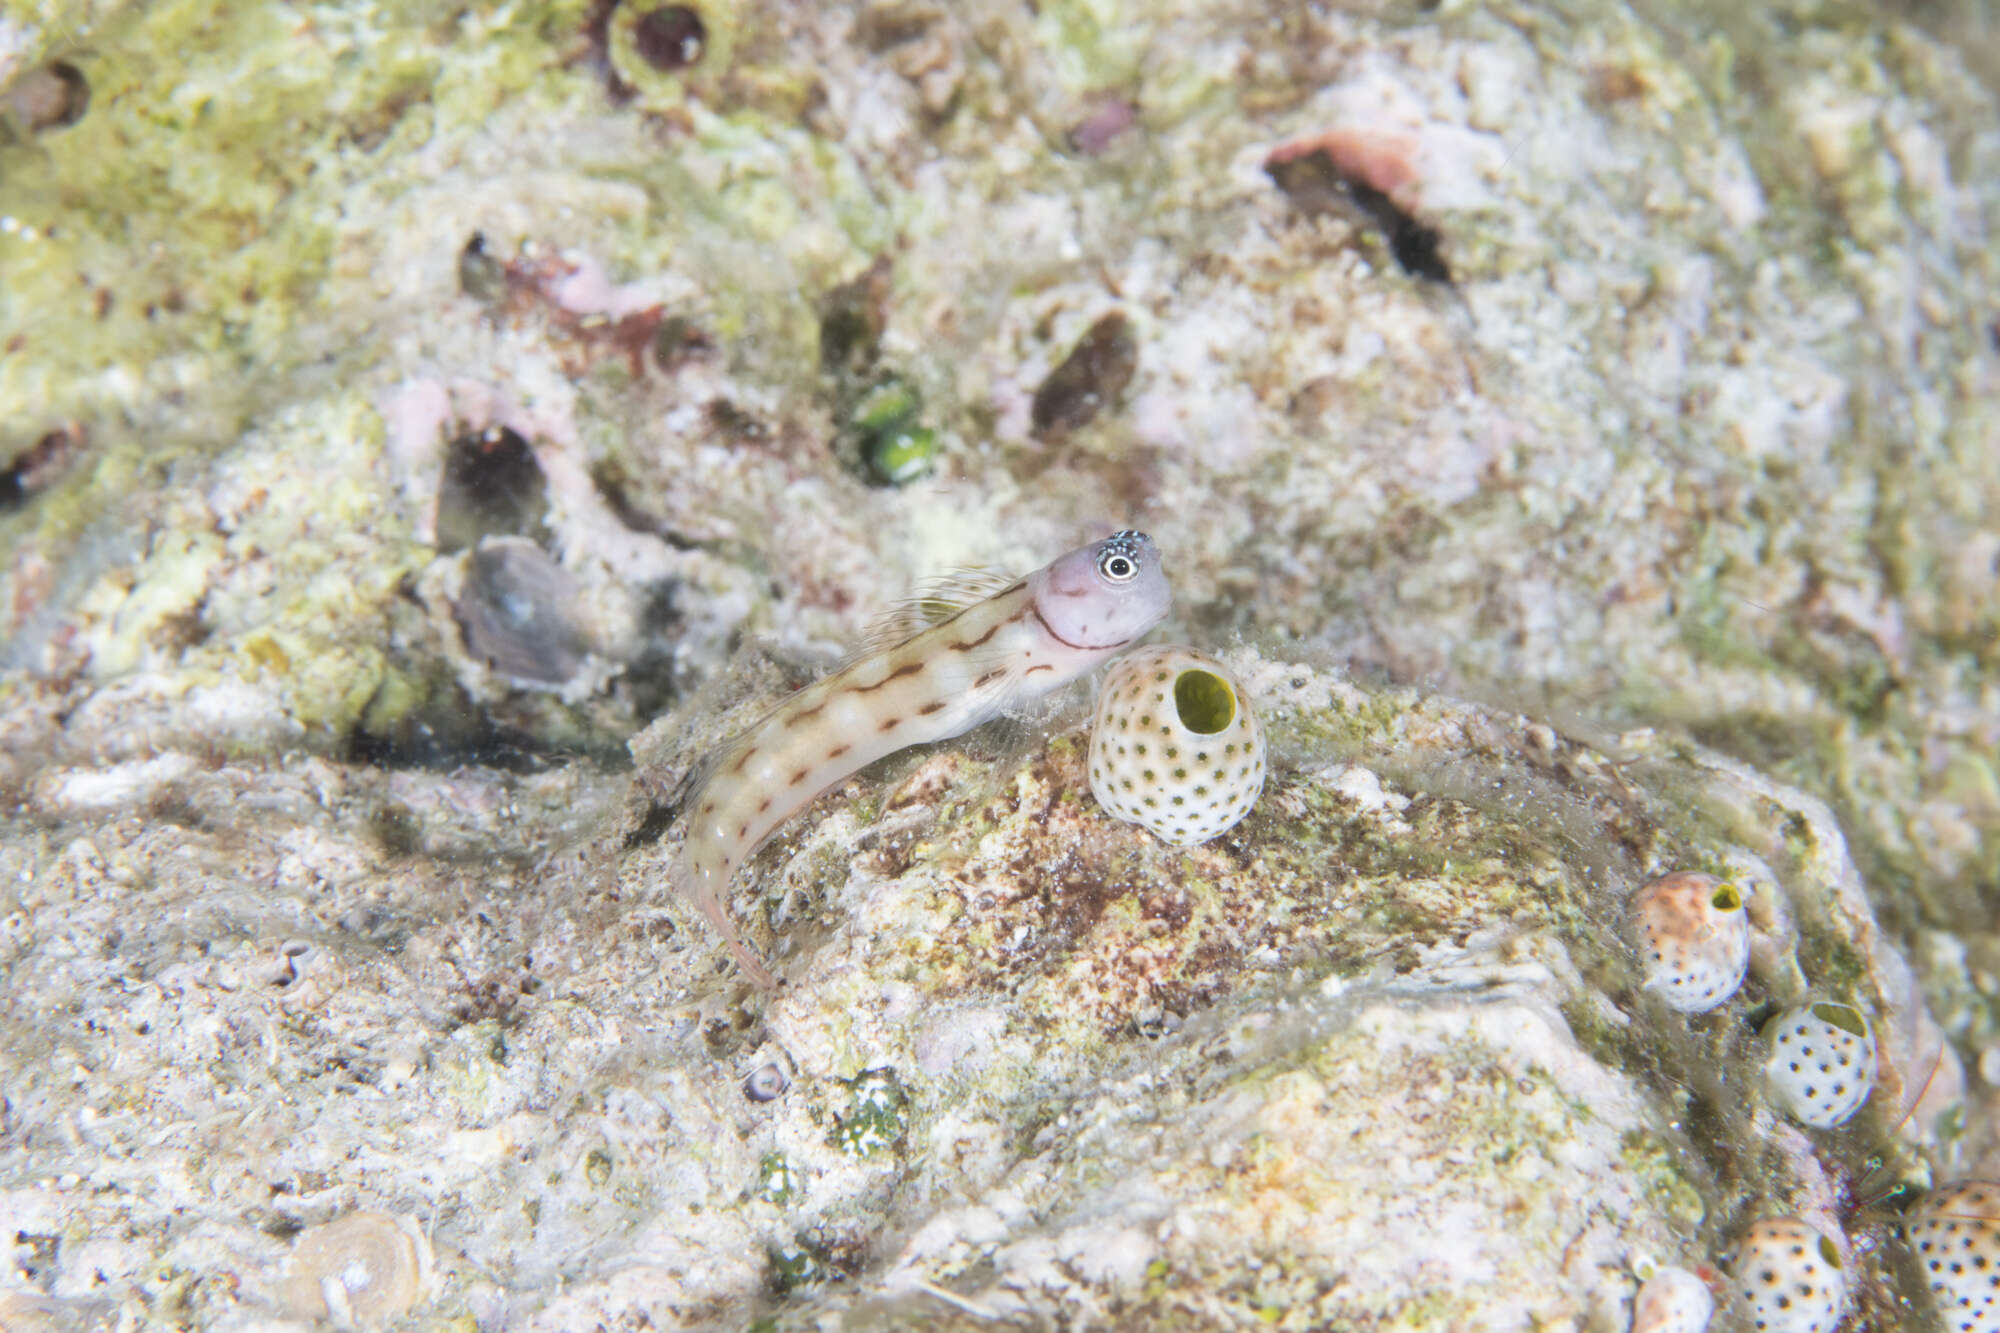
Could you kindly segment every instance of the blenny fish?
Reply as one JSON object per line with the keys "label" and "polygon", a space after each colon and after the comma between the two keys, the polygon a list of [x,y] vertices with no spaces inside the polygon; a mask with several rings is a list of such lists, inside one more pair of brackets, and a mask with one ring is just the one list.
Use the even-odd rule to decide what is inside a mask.
{"label": "blenny fish", "polygon": [[693,773],[686,786],[687,835],[671,872],[674,887],[701,912],[753,982],[768,989],[777,982],[762,960],[741,938],[723,903],[732,876],[786,821],[820,794],[868,765],[906,747],[952,738],[1068,683],[1130,646],[1166,616],[1172,597],[1154,542],[1143,533],[1127,530],[1071,552],[1022,579],[1007,581],[990,574],[959,576],[931,588],[877,635],[874,645],[847,665],[789,697],[763,718],[725,743]]}

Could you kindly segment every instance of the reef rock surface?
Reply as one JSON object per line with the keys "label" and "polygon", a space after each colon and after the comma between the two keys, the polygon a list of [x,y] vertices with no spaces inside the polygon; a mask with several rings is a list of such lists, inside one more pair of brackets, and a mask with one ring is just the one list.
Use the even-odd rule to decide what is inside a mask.
{"label": "reef rock surface", "polygon": [[[2000,108],[1975,14],[1788,5],[609,4],[133,3],[0,8],[0,1327],[1623,1329],[1645,1274],[1708,1265],[1756,1215],[1801,1215],[1846,1247],[1858,1330],[1921,1327],[1876,1188],[2000,1170],[2000,470]],[[862,772],[818,801],[751,865],[732,908],[788,984],[752,990],[667,882],[677,782],[732,723],[823,668],[920,579],[966,563],[1024,568],[1127,524],[1164,548],[1178,605],[1160,634],[1224,656],[1267,726],[1273,764],[1258,810],[1215,843],[1174,850],[1095,806],[1081,702]],[[1748,983],[1720,1010],[1677,1016],[1641,987],[1624,904],[1650,877],[1691,868],[1743,886],[1755,932]],[[1824,1134],[1787,1125],[1758,1082],[1760,1019],[1818,996],[1856,1006],[1878,1035],[1881,1081],[1859,1119]]]}

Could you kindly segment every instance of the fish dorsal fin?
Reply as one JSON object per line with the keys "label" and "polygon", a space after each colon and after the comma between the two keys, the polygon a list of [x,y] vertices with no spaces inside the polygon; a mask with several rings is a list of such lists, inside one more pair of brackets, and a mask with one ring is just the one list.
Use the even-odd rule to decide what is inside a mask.
{"label": "fish dorsal fin", "polygon": [[[969,566],[923,582],[915,593],[875,620],[854,650],[820,673],[818,680],[834,674],[874,654],[899,645],[974,604],[1004,592],[1020,580],[1005,572]],[[677,806],[705,787],[714,773],[737,753],[742,745],[792,699],[796,691],[784,690],[768,696],[758,705],[738,703],[727,732],[672,785],[664,805]]]}
{"label": "fish dorsal fin", "polygon": [[917,591],[870,624],[850,661],[899,645],[971,606],[1006,591],[1019,580],[1008,573],[980,567],[965,567],[920,583]]}
{"label": "fish dorsal fin", "polygon": [[658,801],[663,808],[676,809],[705,787],[717,768],[734,754],[738,746],[791,698],[794,691],[784,686],[783,673],[766,648],[752,643],[740,649],[732,659],[726,685],[712,685],[703,692],[701,707],[717,715],[721,723]]}

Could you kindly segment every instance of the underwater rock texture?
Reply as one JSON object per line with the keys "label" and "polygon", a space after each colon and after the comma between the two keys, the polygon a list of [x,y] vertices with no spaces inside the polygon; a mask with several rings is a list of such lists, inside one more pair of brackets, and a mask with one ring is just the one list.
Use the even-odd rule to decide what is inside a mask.
{"label": "underwater rock texture", "polygon": [[[0,1309],[6,1320],[264,1328],[283,1317],[505,1327],[1049,1325],[1614,1329],[1653,1264],[1699,1267],[1757,1213],[1789,1212],[1850,1243],[1861,1327],[1898,1328],[1911,1287],[1847,1187],[1877,1156],[1912,1180],[2000,1168],[1990,1115],[2000,1061],[2000,299],[2000,124],[1975,10],[1927,13],[1939,36],[1864,5],[1112,5],[618,6],[66,4],[0,11],[0,961]],[[1217,844],[1177,852],[1094,808],[1078,710],[882,766],[822,799],[761,858],[735,909],[791,985],[750,994],[663,880],[675,834],[653,808],[728,723],[824,665],[915,580],[968,561],[1025,568],[1125,522],[1160,540],[1180,599],[1169,637],[1223,653],[1268,722],[1272,773],[1259,810]],[[1681,868],[1746,885],[1758,933],[1745,992],[1710,1016],[1677,1018],[1639,992],[1621,909],[1641,882]],[[1753,1020],[1822,996],[1860,1007],[1882,1039],[1883,1079],[1850,1128],[1809,1137],[1764,1104]],[[380,1286],[313,1282],[329,1245],[367,1230],[384,1256]],[[921,442],[923,468],[883,468],[882,439]]]}

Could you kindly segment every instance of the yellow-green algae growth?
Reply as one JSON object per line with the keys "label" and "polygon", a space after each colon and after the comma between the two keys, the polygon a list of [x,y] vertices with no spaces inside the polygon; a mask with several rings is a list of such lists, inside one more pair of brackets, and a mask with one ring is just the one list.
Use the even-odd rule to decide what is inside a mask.
{"label": "yellow-green algae growth", "polygon": [[[384,266],[408,262],[394,232],[437,171],[427,153],[463,160],[536,123],[613,112],[603,74],[590,60],[586,4],[531,4],[476,11],[424,3],[326,8],[178,3],[55,15],[40,30],[40,56],[69,60],[90,80],[90,109],[75,126],[0,144],[7,211],[0,332],[21,354],[0,358],[10,455],[58,425],[81,439],[81,462],[0,523],[39,563],[10,570],[17,660],[41,655],[55,612],[81,613],[84,633],[43,666],[81,664],[100,680],[176,668],[197,688],[243,682],[281,714],[283,732],[314,747],[339,748],[357,728],[383,738],[452,729],[451,651],[407,599],[429,558],[397,493],[408,484],[385,459],[383,404],[407,351],[427,343],[423,310]],[[769,117],[750,96],[698,113],[693,154],[661,153],[627,136],[587,166],[599,191],[636,187],[580,224],[610,255],[644,268],[675,257],[740,276],[705,291],[702,315],[713,336],[752,340],[780,380],[804,382],[815,327],[807,294],[736,258],[783,239],[795,273],[830,274],[885,241],[887,223],[846,156]],[[602,719],[536,708],[523,715],[547,744],[603,748]],[[222,448],[231,450],[228,480],[200,493],[183,489]],[[268,744],[274,732],[262,725],[219,745]],[[725,175],[685,169],[682,160],[732,163]]]}

